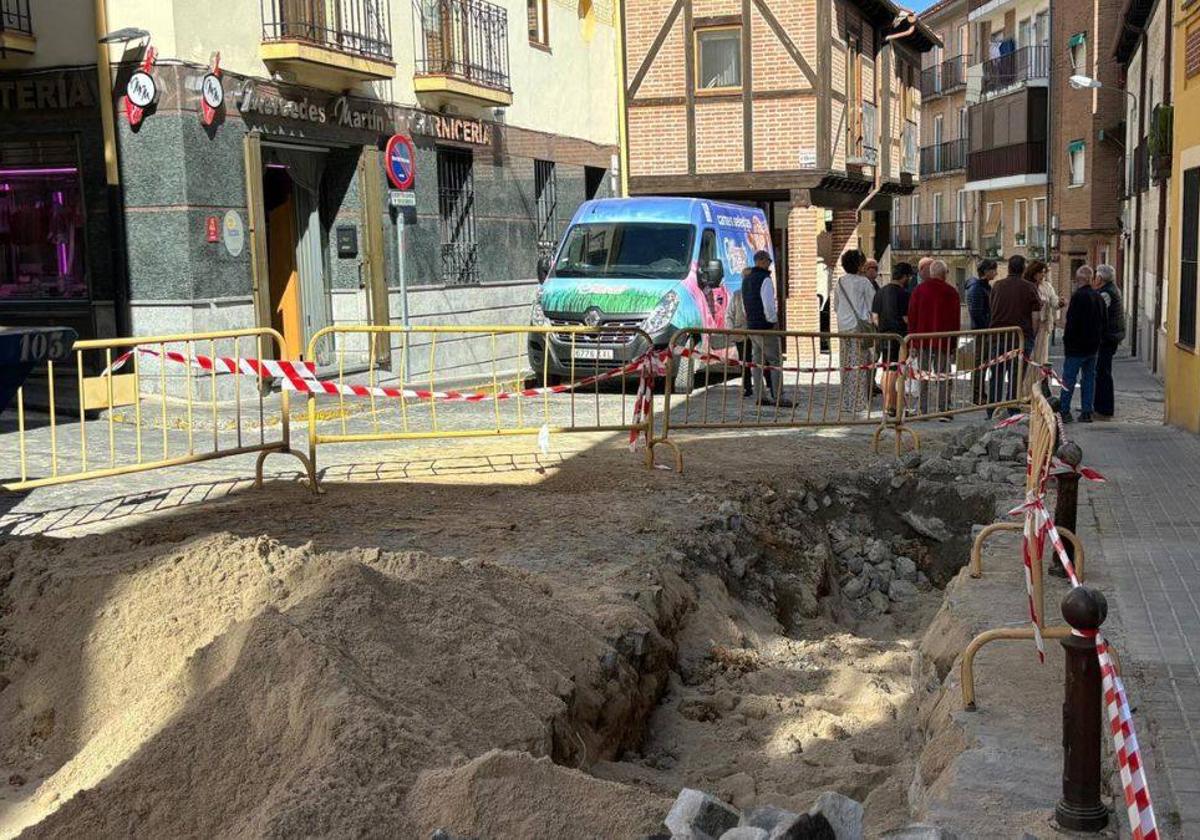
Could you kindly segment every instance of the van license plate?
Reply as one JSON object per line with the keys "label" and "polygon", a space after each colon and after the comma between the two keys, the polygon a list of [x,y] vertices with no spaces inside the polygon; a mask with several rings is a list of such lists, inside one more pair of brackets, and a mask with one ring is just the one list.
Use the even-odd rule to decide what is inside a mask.
{"label": "van license plate", "polygon": [[573,353],[574,359],[589,360],[613,360],[616,352],[612,349],[600,348],[576,348]]}

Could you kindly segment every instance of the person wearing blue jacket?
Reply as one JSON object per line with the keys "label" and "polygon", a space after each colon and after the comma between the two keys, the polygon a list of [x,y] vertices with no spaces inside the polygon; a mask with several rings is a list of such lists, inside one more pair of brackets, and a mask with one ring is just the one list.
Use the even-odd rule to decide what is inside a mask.
{"label": "person wearing blue jacket", "polygon": [[[984,259],[978,263],[978,276],[969,279],[965,293],[971,330],[989,329],[991,317],[990,306],[991,283],[997,272],[997,262],[991,259]],[[973,402],[977,405],[986,404],[989,392],[986,385],[986,370],[982,368],[987,356],[987,342],[977,338],[975,342],[975,369],[972,373],[972,388]]]}

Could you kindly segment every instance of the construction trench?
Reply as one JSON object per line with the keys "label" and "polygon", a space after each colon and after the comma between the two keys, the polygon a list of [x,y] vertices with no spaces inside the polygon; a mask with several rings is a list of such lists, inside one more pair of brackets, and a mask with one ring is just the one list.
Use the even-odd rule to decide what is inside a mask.
{"label": "construction trench", "polygon": [[[672,835],[664,823],[681,788],[707,792],[744,816],[765,805],[802,815],[827,791],[863,803],[867,838],[920,821],[920,797],[963,745],[939,727],[943,682],[963,642],[939,613],[946,584],[967,564],[973,526],[989,523],[1022,491],[1025,450],[1019,429],[994,431],[962,427],[897,460],[867,455],[861,437],[746,436],[712,448],[684,477],[639,469],[615,440],[570,455],[549,469],[464,470],[400,484],[338,485],[316,500],[298,486],[278,485],[92,535],[7,537],[0,554],[0,837],[165,837],[642,838]],[[784,467],[762,462],[768,440]]]}

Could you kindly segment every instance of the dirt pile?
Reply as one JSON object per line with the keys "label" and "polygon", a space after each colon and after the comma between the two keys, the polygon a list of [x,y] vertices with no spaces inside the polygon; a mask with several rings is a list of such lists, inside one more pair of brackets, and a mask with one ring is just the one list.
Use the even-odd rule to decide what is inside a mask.
{"label": "dirt pile", "polygon": [[[0,717],[7,721],[0,743],[5,775],[24,779],[15,803],[11,785],[4,830],[7,835],[50,814],[28,837],[119,836],[306,836],[330,834],[415,836],[416,825],[403,800],[420,770],[460,763],[498,746],[574,764],[616,755],[626,740],[634,743],[658,693],[651,665],[639,674],[607,639],[637,615],[581,608],[530,575],[490,565],[363,551],[323,554],[219,534],[163,551],[162,546],[77,557],[68,570],[45,568],[46,542],[11,543],[3,550],[7,601],[23,606],[4,615],[4,678],[10,683],[0,695]],[[664,655],[666,645],[651,626],[639,634],[642,660]]]}

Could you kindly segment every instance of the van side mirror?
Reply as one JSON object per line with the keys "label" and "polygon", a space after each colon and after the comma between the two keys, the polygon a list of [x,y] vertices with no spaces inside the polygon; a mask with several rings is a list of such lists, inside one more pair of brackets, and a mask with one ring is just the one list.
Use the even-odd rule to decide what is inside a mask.
{"label": "van side mirror", "polygon": [[537,279],[539,283],[543,283],[548,276],[551,267],[550,260],[548,256],[543,255],[538,258],[537,265]]}
{"label": "van side mirror", "polygon": [[724,277],[724,268],[721,260],[711,260],[704,264],[700,270],[700,275],[701,285],[707,288],[716,288],[722,284]]}

